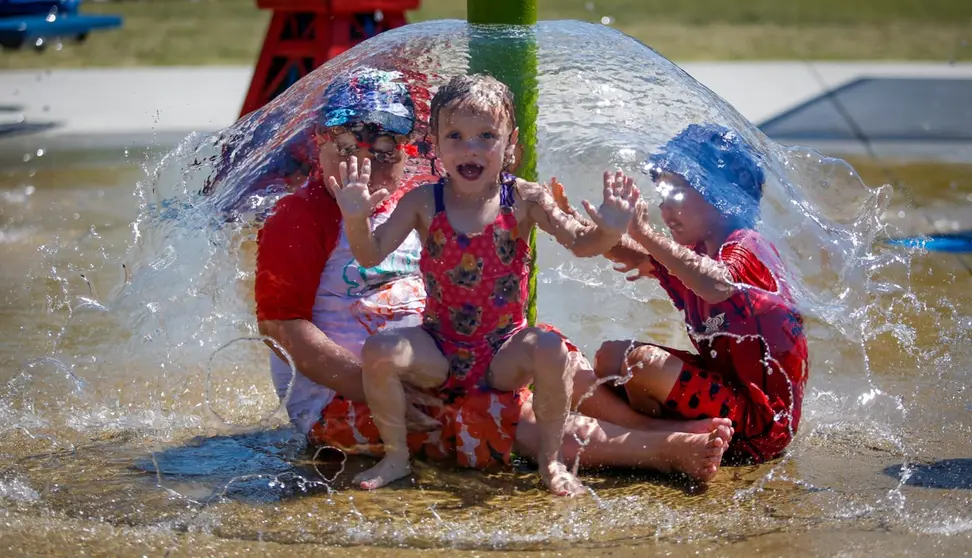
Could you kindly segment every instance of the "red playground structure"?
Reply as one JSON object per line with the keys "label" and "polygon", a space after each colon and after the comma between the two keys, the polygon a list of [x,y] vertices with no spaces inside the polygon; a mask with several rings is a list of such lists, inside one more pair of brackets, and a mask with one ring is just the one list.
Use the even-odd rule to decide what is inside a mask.
{"label": "red playground structure", "polygon": [[324,63],[359,43],[380,33],[406,24],[405,11],[418,8],[421,0],[256,0],[257,8],[274,10],[241,112],[241,117],[261,107],[283,92],[291,85]]}

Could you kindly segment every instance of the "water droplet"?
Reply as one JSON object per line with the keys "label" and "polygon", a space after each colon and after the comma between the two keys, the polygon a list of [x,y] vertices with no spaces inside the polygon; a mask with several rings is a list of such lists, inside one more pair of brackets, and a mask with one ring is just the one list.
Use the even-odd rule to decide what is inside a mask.
{"label": "water droplet", "polygon": [[36,190],[35,186],[31,185],[27,185],[24,190],[26,196],[29,196],[34,194]]}
{"label": "water droplet", "polygon": [[379,22],[383,21],[384,17],[382,10],[376,10],[374,13],[374,21]]}
{"label": "water droplet", "polygon": [[80,215],[79,213],[75,212],[72,216],[74,220],[79,220],[81,216]]}
{"label": "water droplet", "polygon": [[862,394],[858,397],[858,401],[860,405],[866,405],[875,399],[879,395],[884,394],[881,390],[874,388]]}
{"label": "water droplet", "polygon": [[899,210],[899,212],[897,214],[898,218],[902,219],[905,218],[906,214],[905,211],[901,210]]}
{"label": "water droplet", "polygon": [[41,157],[45,154],[45,150],[41,148],[36,151],[36,155],[37,157]]}
{"label": "water droplet", "polygon": [[28,153],[29,154],[24,154],[23,159],[22,157],[23,162],[27,162],[31,160],[32,156]]}
{"label": "water droplet", "polygon": [[600,21],[603,25],[611,25],[613,22],[613,18],[610,16],[603,16]]}
{"label": "water droplet", "polygon": [[623,162],[627,163],[631,163],[635,162],[636,153],[634,149],[627,148],[619,149],[617,154],[619,159]]}

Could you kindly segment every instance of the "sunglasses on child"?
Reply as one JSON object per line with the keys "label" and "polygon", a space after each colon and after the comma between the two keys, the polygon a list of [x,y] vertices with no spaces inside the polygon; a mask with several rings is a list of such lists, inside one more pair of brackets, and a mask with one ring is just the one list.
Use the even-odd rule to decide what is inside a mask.
{"label": "sunglasses on child", "polygon": [[398,153],[408,140],[407,136],[386,131],[381,126],[376,124],[359,122],[346,126],[328,128],[324,134],[324,139],[334,144],[340,156],[349,157],[364,149],[368,150],[377,162],[395,162],[400,157]]}

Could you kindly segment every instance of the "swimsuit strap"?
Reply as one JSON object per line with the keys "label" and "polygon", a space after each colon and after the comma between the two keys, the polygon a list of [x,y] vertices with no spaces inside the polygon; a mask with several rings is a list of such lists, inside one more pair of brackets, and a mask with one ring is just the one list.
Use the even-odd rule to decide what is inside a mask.
{"label": "swimsuit strap", "polygon": [[515,202],[514,195],[514,191],[516,184],[517,177],[510,173],[504,171],[501,175],[501,184],[500,201],[501,207],[508,208],[512,208]]}
{"label": "swimsuit strap", "polygon": [[445,211],[444,198],[444,183],[445,179],[443,176],[434,186],[435,213],[437,214],[441,213]]}

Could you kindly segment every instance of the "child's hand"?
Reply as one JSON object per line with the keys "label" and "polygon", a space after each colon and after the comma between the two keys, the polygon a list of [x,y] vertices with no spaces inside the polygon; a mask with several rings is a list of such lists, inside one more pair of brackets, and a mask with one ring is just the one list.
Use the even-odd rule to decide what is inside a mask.
{"label": "child's hand", "polygon": [[556,177],[552,177],[550,183],[549,188],[559,209],[565,213],[577,217],[577,212],[575,208],[571,207],[565,192],[565,188],[563,184],[559,182]]}
{"label": "child's hand", "polygon": [[[635,241],[629,236],[623,236],[621,240],[618,244],[605,254],[605,257],[615,264],[614,269],[619,272],[624,273],[628,273],[632,271],[637,272],[627,277],[630,282],[649,275],[654,268],[648,253]],[[645,204],[643,200],[638,205],[639,207]]]}
{"label": "child's hand", "polygon": [[589,226],[591,221],[579,213],[576,208],[570,205],[568,198],[567,198],[564,185],[558,181],[557,177],[552,177],[549,187],[557,207],[566,214],[571,216],[583,224]]}
{"label": "child's hand", "polygon": [[597,210],[586,199],[582,202],[586,211],[590,215],[592,220],[598,227],[615,234],[620,235],[628,229],[634,215],[636,205],[640,197],[640,193],[631,177],[626,177],[620,170],[613,176],[606,170],[604,177],[603,202]]}
{"label": "child's hand", "polygon": [[633,254],[625,257],[613,257],[612,260],[616,263],[614,270],[625,274],[634,271],[625,278],[629,281],[634,281],[649,276],[654,267],[647,257]]}
{"label": "child's hand", "polygon": [[421,407],[435,413],[439,413],[444,405],[441,399],[407,384],[403,384],[407,404],[405,421],[408,432],[428,432],[442,429],[442,424],[431,416],[428,412],[418,409]]}
{"label": "child's hand", "polygon": [[365,158],[359,173],[357,157],[352,156],[349,163],[344,162],[340,163],[341,183],[333,176],[329,177],[328,187],[337,202],[342,213],[346,217],[358,217],[370,215],[373,210],[383,201],[389,197],[389,191],[382,189],[372,194],[369,189],[371,165],[370,159]]}
{"label": "child's hand", "polygon": [[633,217],[629,224],[628,229],[628,234],[646,234],[654,230],[650,220],[650,207],[645,200],[638,200],[635,204]]}

